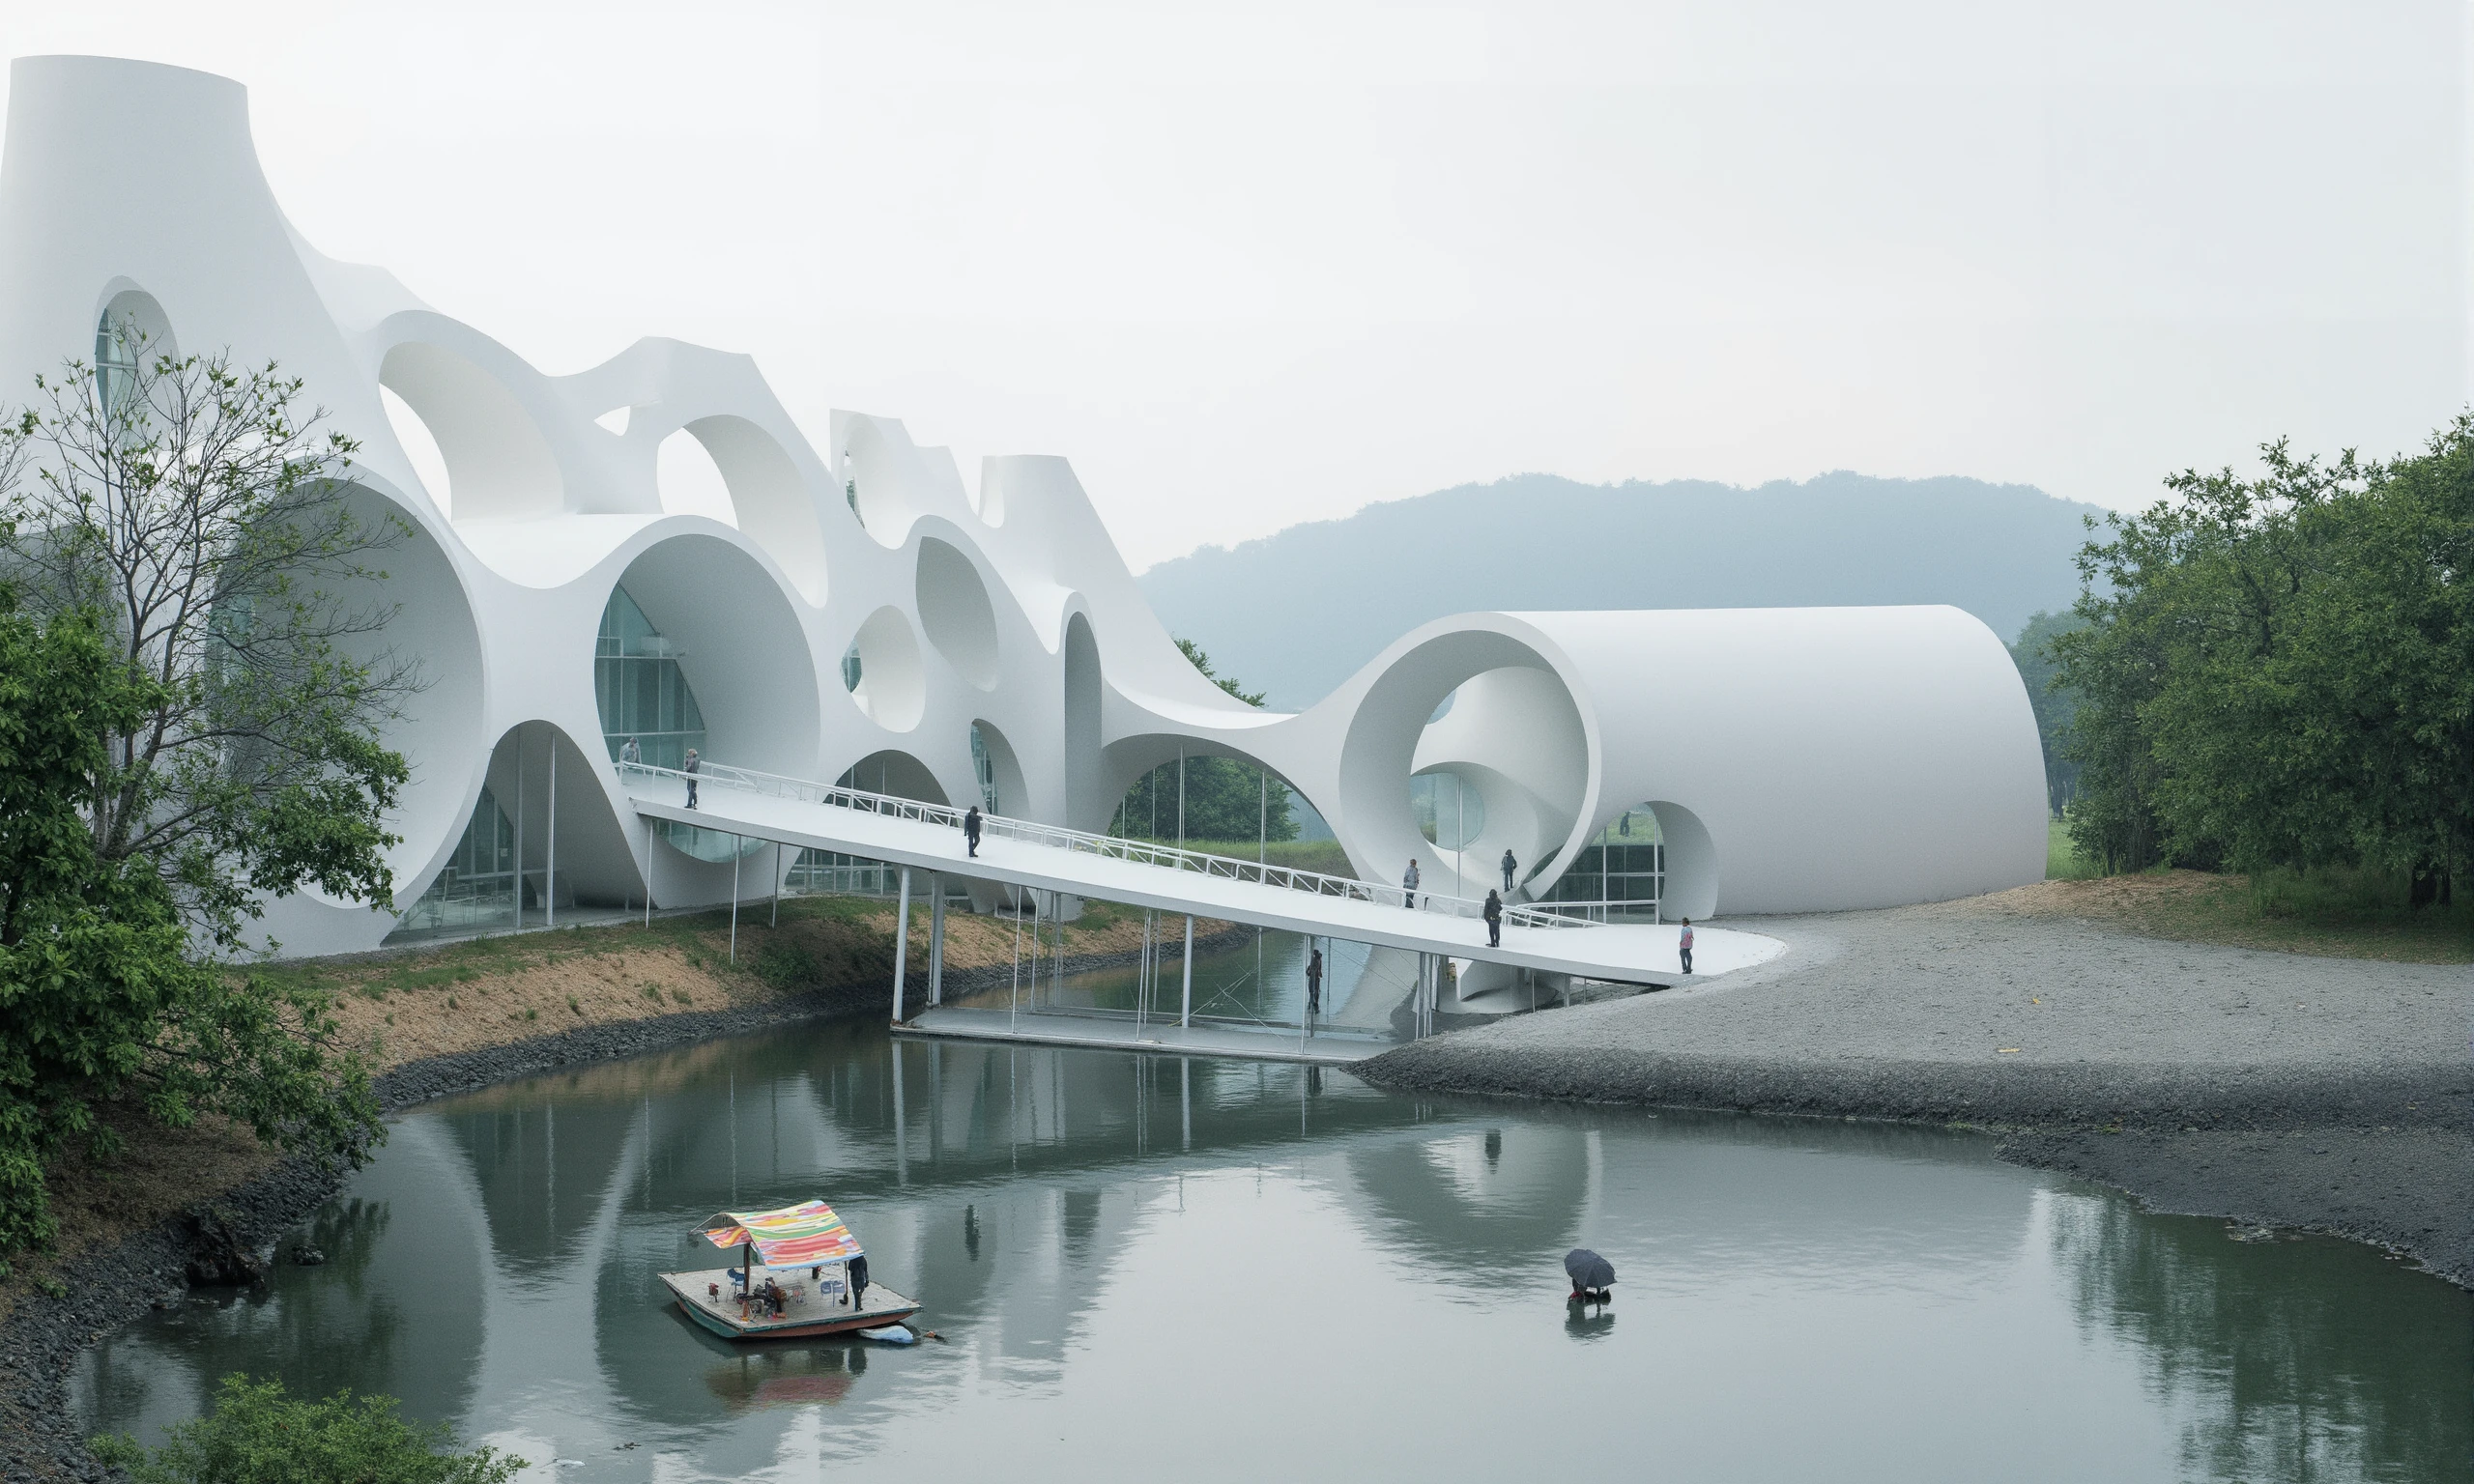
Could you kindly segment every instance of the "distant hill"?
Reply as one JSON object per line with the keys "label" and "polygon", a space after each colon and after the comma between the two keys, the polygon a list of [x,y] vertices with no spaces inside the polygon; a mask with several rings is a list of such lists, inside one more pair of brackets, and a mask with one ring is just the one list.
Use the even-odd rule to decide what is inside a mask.
{"label": "distant hill", "polygon": [[1954,477],[1901,481],[1835,471],[1801,483],[1776,482],[1752,489],[1697,481],[1594,486],[1536,473],[1369,506],[1344,519],[1300,525],[1231,549],[1208,547],[1150,568],[1138,581],[1170,632],[1198,642],[1220,671],[1268,692],[1271,704],[1295,709],[1319,699],[1403,632],[1430,618],[1471,610],[1549,610],[1948,603],[1974,614],[2008,642],[2037,611],[2066,608],[2078,591],[2072,556],[2086,537],[2081,517],[2102,511],[2027,487]]}

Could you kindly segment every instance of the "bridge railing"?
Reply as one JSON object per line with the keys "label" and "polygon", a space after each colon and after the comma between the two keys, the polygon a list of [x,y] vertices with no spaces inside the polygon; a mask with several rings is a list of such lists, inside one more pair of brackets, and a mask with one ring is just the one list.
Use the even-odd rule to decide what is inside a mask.
{"label": "bridge railing", "polygon": [[[1482,901],[1420,891],[1411,903],[1405,888],[1089,832],[983,813],[982,835],[1219,878],[1261,884],[1321,896],[1472,919],[1483,918]],[[956,807],[791,778],[713,762],[701,762],[697,773],[623,760],[616,765],[621,775],[671,780],[791,799],[959,830],[964,811]],[[1575,928],[1596,926],[1586,919],[1507,902],[1501,908],[1505,925],[1538,928]]]}

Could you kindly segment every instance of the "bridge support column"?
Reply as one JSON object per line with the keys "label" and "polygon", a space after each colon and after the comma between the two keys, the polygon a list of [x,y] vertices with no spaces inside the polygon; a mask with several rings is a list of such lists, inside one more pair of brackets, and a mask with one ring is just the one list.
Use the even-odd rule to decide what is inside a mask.
{"label": "bridge support column", "polygon": [[740,892],[740,866],[744,856],[743,837],[734,835],[734,847],[733,880],[733,890],[730,933],[730,960],[735,963],[735,940]]}
{"label": "bridge support column", "polygon": [[931,905],[928,1005],[935,1007],[941,1004],[942,956],[946,898],[941,873],[930,873]]}
{"label": "bridge support column", "polygon": [[903,1019],[906,964],[907,929],[911,875],[909,867],[904,866],[900,871],[898,896],[896,958],[893,984],[892,1015],[894,1023],[899,1024]]}
{"label": "bridge support column", "polygon": [[1194,928],[1194,918],[1190,914],[1185,917],[1182,1001],[1180,1029],[1190,1029],[1192,1002]]}

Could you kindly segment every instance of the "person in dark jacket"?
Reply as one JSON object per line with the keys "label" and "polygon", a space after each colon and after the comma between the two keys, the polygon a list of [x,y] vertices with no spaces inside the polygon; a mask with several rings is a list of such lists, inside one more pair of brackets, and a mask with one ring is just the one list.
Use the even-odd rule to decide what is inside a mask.
{"label": "person in dark jacket", "polygon": [[966,812],[961,824],[965,838],[967,855],[974,858],[982,834],[982,817],[979,808],[974,803]]}
{"label": "person in dark jacket", "polygon": [[1409,863],[1403,878],[1404,905],[1413,911],[1416,907],[1417,894],[1421,878],[1418,865],[1414,858]]}
{"label": "person in dark jacket", "polygon": [[702,770],[698,751],[690,747],[686,752],[681,772],[687,775],[687,796],[685,806],[689,810],[698,809],[698,793],[699,784],[697,776]]}
{"label": "person in dark jacket", "polygon": [[1499,895],[1491,889],[1483,904],[1482,914],[1488,929],[1490,947],[1499,947],[1503,907]]}
{"label": "person in dark jacket", "polygon": [[1320,948],[1311,949],[1306,970],[1308,1024],[1310,1031],[1313,1021],[1319,1016],[1324,965]]}
{"label": "person in dark jacket", "polygon": [[1513,891],[1517,862],[1513,852],[1509,847],[1504,851],[1500,864],[1503,879],[1503,892],[1507,897]]}
{"label": "person in dark jacket", "polygon": [[864,1307],[864,1293],[869,1284],[868,1264],[863,1254],[849,1260],[847,1270],[849,1279],[849,1300],[852,1308],[856,1311]]}

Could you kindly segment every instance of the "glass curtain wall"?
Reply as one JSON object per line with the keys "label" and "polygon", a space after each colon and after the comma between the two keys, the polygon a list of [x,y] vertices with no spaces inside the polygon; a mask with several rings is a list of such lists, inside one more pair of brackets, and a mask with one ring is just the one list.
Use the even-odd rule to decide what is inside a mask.
{"label": "glass curtain wall", "polygon": [[644,763],[673,769],[682,765],[687,749],[704,750],[706,738],[704,719],[677,662],[684,651],[653,627],[622,585],[615,588],[602,616],[596,642],[595,683],[602,728],[611,760],[618,761],[628,739],[638,742]]}
{"label": "glass curtain wall", "polygon": [[1654,813],[1645,804],[1624,812],[1580,852],[1574,864],[1539,901],[1545,904],[1571,903],[1581,915],[1600,919],[1659,921],[1663,883],[1663,843]]}
{"label": "glass curtain wall", "polygon": [[388,941],[512,926],[515,920],[516,879],[514,827],[486,785],[482,789],[467,828],[443,869],[402,919]]}

